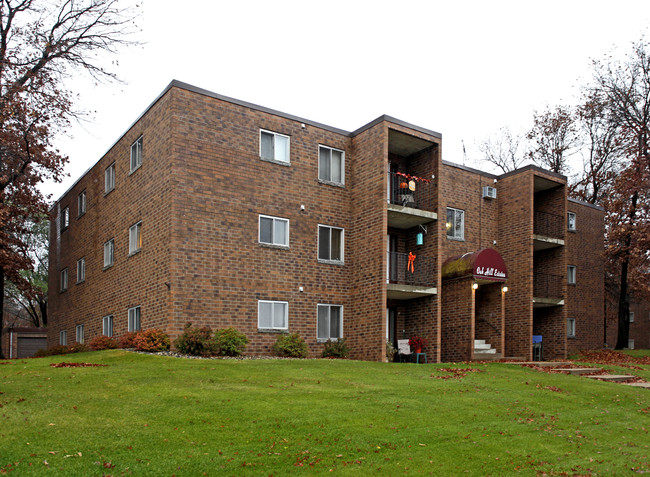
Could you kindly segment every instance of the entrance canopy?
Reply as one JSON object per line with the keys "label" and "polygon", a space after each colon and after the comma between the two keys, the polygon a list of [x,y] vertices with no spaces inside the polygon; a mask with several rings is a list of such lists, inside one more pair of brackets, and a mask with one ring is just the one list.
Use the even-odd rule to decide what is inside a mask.
{"label": "entrance canopy", "polygon": [[458,278],[472,276],[477,282],[505,282],[507,279],[507,269],[504,261],[501,255],[495,250],[491,248],[486,248],[473,252],[469,252],[463,255],[450,258],[443,263],[442,270],[442,279]]}

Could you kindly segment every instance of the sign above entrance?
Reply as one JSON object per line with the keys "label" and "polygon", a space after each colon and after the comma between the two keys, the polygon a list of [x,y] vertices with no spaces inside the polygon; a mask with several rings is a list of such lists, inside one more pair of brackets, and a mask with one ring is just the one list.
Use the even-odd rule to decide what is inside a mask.
{"label": "sign above entrance", "polygon": [[507,269],[504,261],[500,254],[495,250],[490,248],[486,248],[473,252],[467,253],[461,256],[453,257],[445,261],[442,268],[442,278],[445,279],[473,276],[475,280],[480,281],[505,282],[507,279]]}

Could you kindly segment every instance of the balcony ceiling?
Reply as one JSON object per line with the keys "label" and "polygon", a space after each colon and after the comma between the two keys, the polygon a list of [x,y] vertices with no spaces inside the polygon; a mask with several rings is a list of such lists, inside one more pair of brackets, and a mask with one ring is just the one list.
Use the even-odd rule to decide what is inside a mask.
{"label": "balcony ceiling", "polygon": [[403,157],[407,157],[430,147],[434,145],[435,143],[418,138],[395,130],[389,129],[389,152]]}
{"label": "balcony ceiling", "polygon": [[565,184],[558,182],[536,175],[534,178],[534,192],[538,192],[563,186]]}

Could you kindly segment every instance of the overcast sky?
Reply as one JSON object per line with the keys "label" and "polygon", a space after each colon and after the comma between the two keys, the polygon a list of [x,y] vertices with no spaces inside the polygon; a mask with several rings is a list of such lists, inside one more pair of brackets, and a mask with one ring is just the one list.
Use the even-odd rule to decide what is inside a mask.
{"label": "overcast sky", "polygon": [[68,176],[62,183],[43,186],[56,200],[90,167],[99,160],[173,78],[198,87],[350,131],[384,114],[442,133],[444,160],[463,163],[463,141],[467,149],[467,165],[480,166],[477,144],[504,125],[519,133],[531,127],[533,110],[542,110],[548,105],[574,101],[579,85],[589,80],[591,59],[601,59],[617,45],[621,55],[630,50],[631,44],[650,32],[650,0],[588,1],[435,1],[333,0],[323,1],[175,0],[145,0],[139,3],[142,46],[125,50],[110,59],[123,84],[92,85],[87,79],[74,82],[74,90],[79,94],[77,106],[93,112],[90,121],[72,126],[69,137],[58,137],[57,146],[69,157]]}

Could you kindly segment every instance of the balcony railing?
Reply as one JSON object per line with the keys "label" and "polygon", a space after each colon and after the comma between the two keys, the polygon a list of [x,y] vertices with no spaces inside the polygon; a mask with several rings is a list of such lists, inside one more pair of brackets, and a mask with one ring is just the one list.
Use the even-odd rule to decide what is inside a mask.
{"label": "balcony railing", "polygon": [[533,291],[534,297],[542,298],[562,299],[562,288],[563,278],[561,275],[557,275],[534,272],[534,289]]}
{"label": "balcony railing", "polygon": [[391,204],[395,204],[407,207],[427,210],[431,208],[433,204],[428,204],[429,197],[431,189],[430,184],[421,180],[415,180],[410,178],[410,176],[399,173],[395,173],[389,172],[389,200]]}
{"label": "balcony railing", "polygon": [[562,215],[553,214],[540,211],[535,211],[534,216],[534,234],[554,238],[562,238],[564,234],[565,223]]}
{"label": "balcony railing", "polygon": [[434,257],[424,256],[418,254],[406,253],[388,252],[388,279],[389,283],[431,287],[435,287],[435,264]]}

